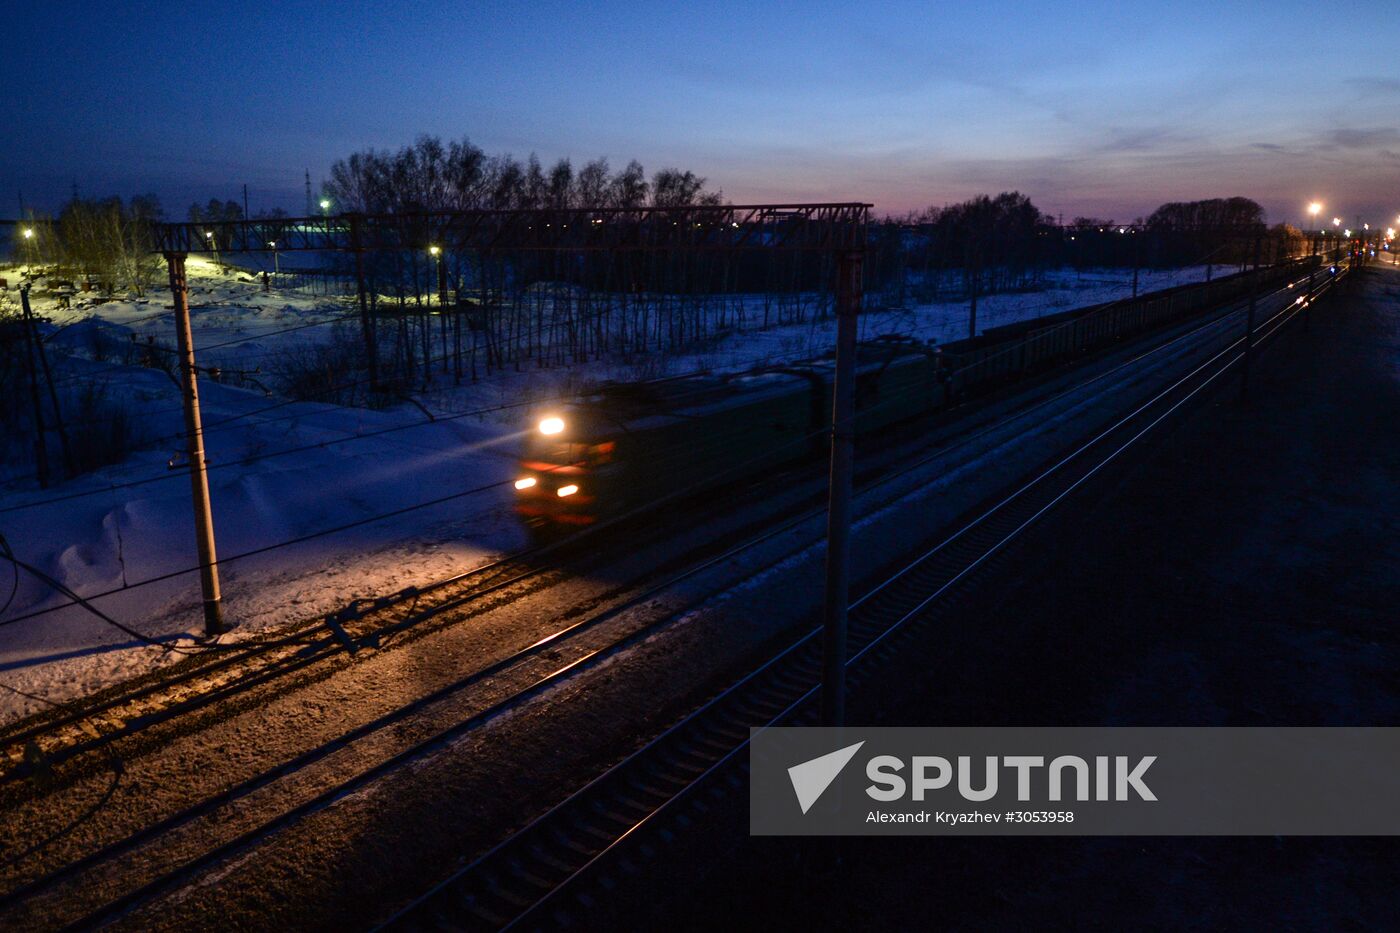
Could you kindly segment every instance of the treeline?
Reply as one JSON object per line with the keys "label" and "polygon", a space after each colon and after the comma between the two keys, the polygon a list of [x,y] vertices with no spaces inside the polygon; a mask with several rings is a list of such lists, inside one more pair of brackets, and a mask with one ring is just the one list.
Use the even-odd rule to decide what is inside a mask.
{"label": "treeline", "polygon": [[1038,209],[1025,195],[1014,191],[891,217],[870,225],[871,252],[866,274],[867,290],[876,302],[890,306],[1038,287],[1047,269],[1063,267],[1169,268],[1190,265],[1241,265],[1252,260],[1257,238],[1261,261],[1270,262],[1310,250],[1300,231],[1285,224],[1267,227],[1263,207],[1249,198],[1237,197],[1163,204],[1147,218],[1127,223],[1081,215],[1065,225]]}
{"label": "treeline", "polygon": [[949,289],[949,278],[955,276],[959,290],[985,294],[1036,286],[1051,258],[1053,218],[1043,214],[1025,195],[1014,191],[992,196],[982,195],[957,204],[929,208],[878,224],[871,232],[872,247],[876,252],[873,281],[901,292],[893,301],[902,305],[906,297],[929,302]]}
{"label": "treeline", "polygon": [[161,269],[159,257],[153,251],[154,240],[152,226],[163,218],[163,211],[158,198],[151,193],[124,200],[119,197],[70,200],[55,218],[34,215],[22,225],[33,234],[20,240],[20,259],[28,264],[55,264],[60,277],[82,278],[91,282],[104,294],[111,295],[118,291],[134,291],[139,297],[145,294]]}
{"label": "treeline", "polygon": [[367,149],[335,161],[321,190],[335,212],[397,213],[421,211],[481,209],[565,209],[575,207],[627,208],[722,203],[722,192],[707,190],[706,179],[686,170],[663,168],[648,178],[636,159],[614,172],[606,158],[594,159],[576,170],[570,159],[560,159],[547,169],[533,153],[523,162],[511,154],[489,155],[468,140],[443,142],[439,137],[423,135],[413,144],[392,152]]}

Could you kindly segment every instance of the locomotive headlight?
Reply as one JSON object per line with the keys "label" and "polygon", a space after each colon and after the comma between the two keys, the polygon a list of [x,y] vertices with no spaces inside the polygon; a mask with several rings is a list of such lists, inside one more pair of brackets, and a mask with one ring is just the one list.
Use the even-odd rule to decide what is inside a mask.
{"label": "locomotive headlight", "polygon": [[557,495],[562,498],[576,494],[579,490],[579,486],[570,484],[557,488]]}
{"label": "locomotive headlight", "polygon": [[565,423],[562,418],[552,416],[544,418],[540,421],[538,427],[541,433],[547,435],[553,435],[561,433],[565,427]]}
{"label": "locomotive headlight", "polygon": [[534,477],[524,477],[513,482],[516,490],[525,490],[533,487],[537,485],[537,479]]}

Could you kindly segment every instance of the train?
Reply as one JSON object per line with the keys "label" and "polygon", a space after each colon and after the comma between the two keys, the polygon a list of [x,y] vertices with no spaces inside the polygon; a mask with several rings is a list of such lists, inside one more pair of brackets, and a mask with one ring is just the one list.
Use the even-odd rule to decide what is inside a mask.
{"label": "train", "polygon": [[[730,375],[693,374],[636,383],[609,383],[588,394],[532,415],[514,485],[516,513],[540,537],[594,524],[781,469],[824,450],[828,441],[835,363],[828,357]],[[975,337],[936,346],[902,336],[887,336],[857,344],[854,426],[858,434],[875,433],[946,408],[1133,338],[1318,271],[1321,260],[1311,257],[1146,294],[1134,299],[1087,307],[992,328]]]}

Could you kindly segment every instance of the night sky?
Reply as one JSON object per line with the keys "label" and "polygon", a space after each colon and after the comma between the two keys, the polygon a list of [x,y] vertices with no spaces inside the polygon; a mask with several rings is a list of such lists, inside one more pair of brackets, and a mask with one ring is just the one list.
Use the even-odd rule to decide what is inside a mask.
{"label": "night sky", "polygon": [[194,199],[239,198],[246,182],[253,208],[302,209],[304,169],[317,181],[335,158],[365,147],[398,147],[421,133],[470,139],[487,151],[584,161],[605,154],[617,168],[635,156],[651,171],[669,165],[693,169],[735,202],[866,199],[885,213],[1018,188],[1048,212],[1133,219],[1166,200],[1245,194],[1263,202],[1272,220],[1298,219],[1308,199],[1323,199],[1328,213],[1392,224],[1400,208],[1400,7],[1386,2],[1347,9],[1291,0],[881,4],[543,3],[79,3],[6,1],[0,73],[0,217],[14,217],[21,190],[27,206],[54,209],[77,183],[83,195],[156,191],[176,216]]}

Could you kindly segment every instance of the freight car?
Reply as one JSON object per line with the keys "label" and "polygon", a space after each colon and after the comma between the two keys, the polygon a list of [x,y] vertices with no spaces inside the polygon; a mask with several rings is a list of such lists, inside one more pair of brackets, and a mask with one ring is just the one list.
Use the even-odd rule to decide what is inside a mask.
{"label": "freight car", "polygon": [[[831,409],[834,360],[826,358],[727,377],[699,375],[601,387],[598,391],[540,415],[528,434],[515,488],[517,511],[535,531],[591,524],[598,520],[763,473],[822,450]],[[1150,293],[1136,299],[1080,309],[989,330],[977,337],[934,348],[908,338],[889,337],[858,344],[856,372],[856,431],[875,432],[1116,343],[1302,277],[1318,265],[1315,259],[1277,265],[1204,283]]]}

